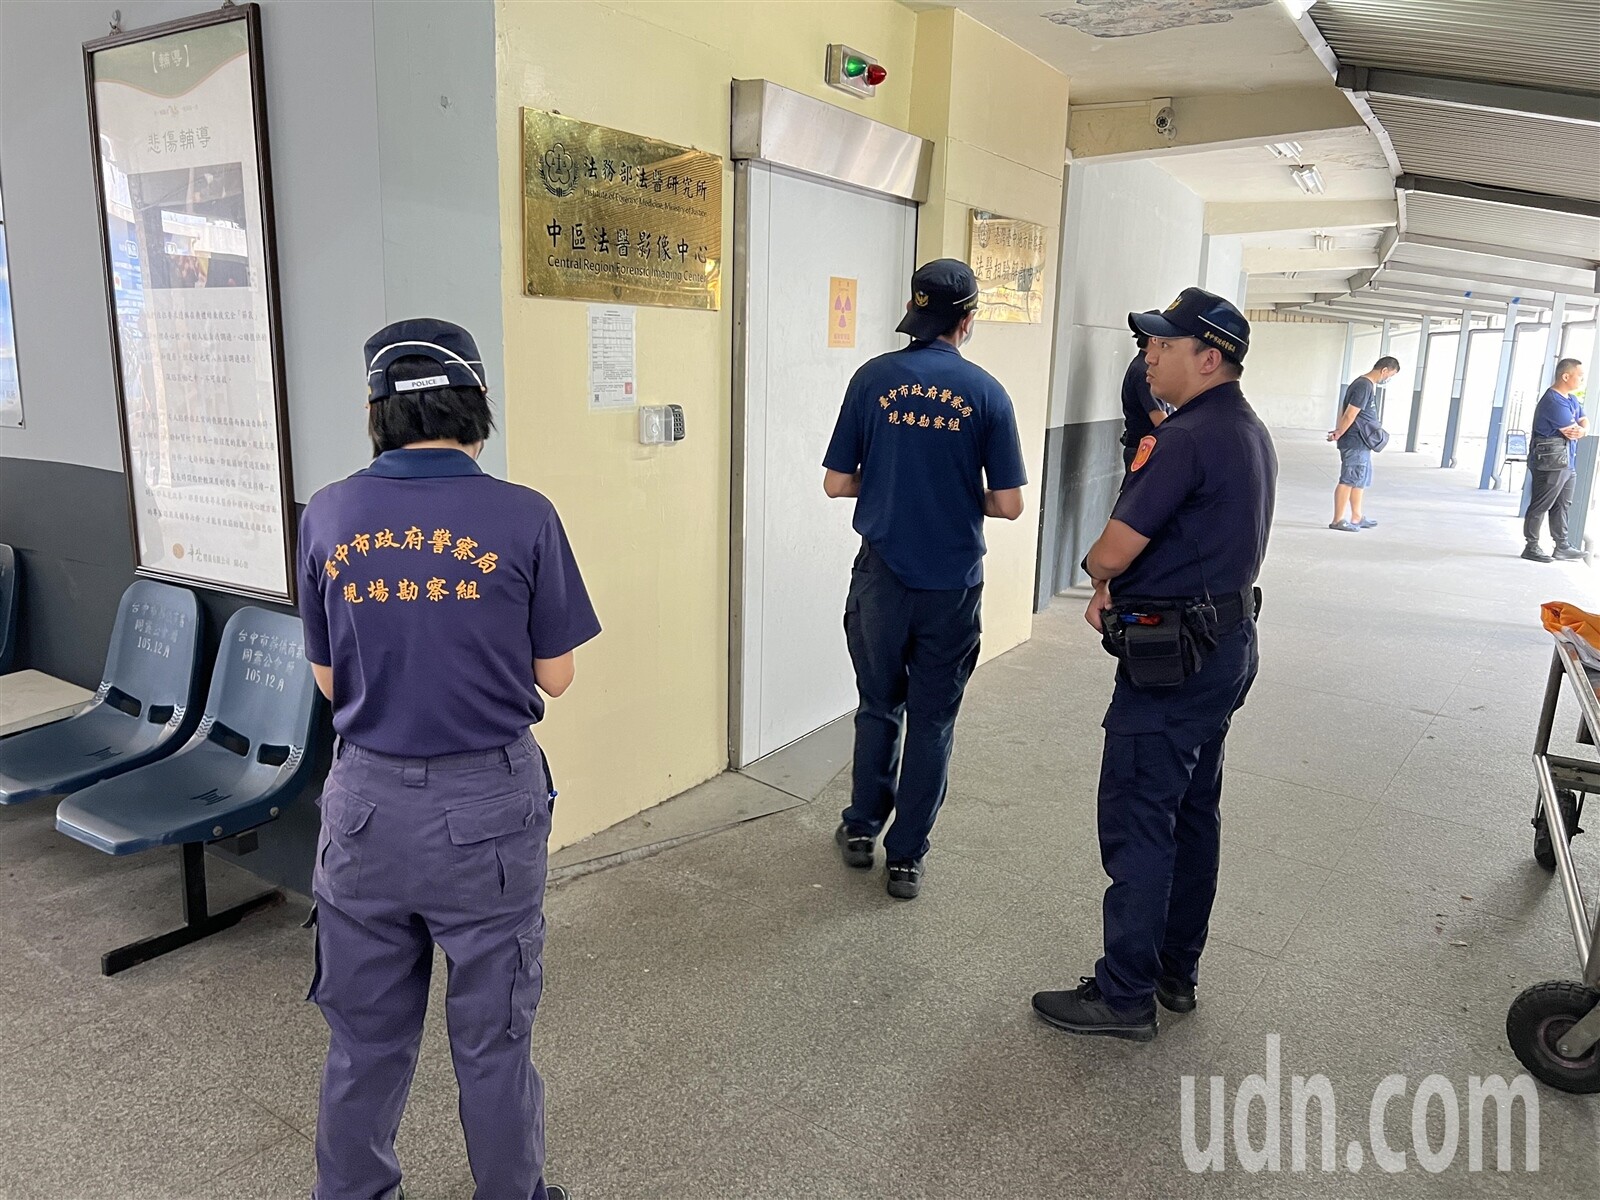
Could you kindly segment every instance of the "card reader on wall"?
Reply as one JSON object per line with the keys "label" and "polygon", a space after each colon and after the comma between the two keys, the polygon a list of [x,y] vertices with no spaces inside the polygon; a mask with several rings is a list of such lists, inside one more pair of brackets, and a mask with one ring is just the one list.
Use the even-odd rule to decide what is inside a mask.
{"label": "card reader on wall", "polygon": [[639,419],[639,442],[648,445],[676,443],[686,437],[683,406],[672,404],[661,406],[641,406],[638,411]]}

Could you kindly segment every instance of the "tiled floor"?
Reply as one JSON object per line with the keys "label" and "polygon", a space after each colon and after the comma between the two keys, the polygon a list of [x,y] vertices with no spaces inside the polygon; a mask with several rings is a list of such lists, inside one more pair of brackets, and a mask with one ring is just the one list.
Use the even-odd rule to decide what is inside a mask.
{"label": "tiled floor", "polygon": [[[1266,580],[1262,679],[1230,737],[1223,879],[1196,1014],[1165,1018],[1151,1046],[1069,1038],[1035,1021],[1026,1002],[1033,989],[1073,983],[1098,955],[1100,874],[1092,820],[1099,729],[1111,668],[1069,599],[1037,621],[1034,641],[981,669],[971,687],[924,898],[904,905],[884,896],[881,877],[842,868],[830,840],[845,780],[809,804],[735,777],[649,820],[673,846],[640,858],[637,831],[617,830],[604,848],[620,864],[559,882],[550,895],[546,990],[534,1046],[549,1087],[551,1171],[585,1200],[1150,1197],[1592,1197],[1600,1180],[1600,1102],[1538,1088],[1539,1173],[1526,1172],[1519,1118],[1512,1172],[1497,1172],[1492,1104],[1482,1171],[1471,1171],[1470,1079],[1519,1071],[1503,1037],[1506,1006],[1525,985],[1575,975],[1576,961],[1556,886],[1529,858],[1530,747],[1548,654],[1535,605],[1556,596],[1600,608],[1587,567],[1524,564],[1507,497],[1473,492],[1467,475],[1385,453],[1369,510],[1384,523],[1355,537],[1326,531],[1333,451],[1304,435],[1283,435],[1280,511]],[[115,863],[55,835],[47,811],[0,812],[0,1197],[303,1197],[310,1192],[316,1085],[325,1030],[303,997],[310,959],[301,903],[275,910],[212,942],[107,981],[96,974],[97,952],[171,921],[175,859]],[[400,1144],[413,1200],[471,1197],[442,1022],[433,1018]],[[1234,1148],[1233,1104],[1246,1075],[1268,1072],[1270,1043],[1278,1047],[1280,1170],[1246,1172]],[[1337,1098],[1336,1171],[1324,1174],[1314,1118],[1307,1172],[1293,1172],[1292,1077],[1321,1074]],[[1413,1100],[1434,1074],[1456,1095],[1460,1147],[1437,1175],[1413,1151]],[[1194,1175],[1185,1164],[1185,1141],[1210,1141],[1210,1076],[1224,1078],[1225,1170]],[[1380,1079],[1408,1079],[1380,1122],[1406,1168],[1390,1175],[1375,1164],[1368,1112]],[[1600,892],[1600,809],[1575,846],[1591,892]],[[711,835],[682,841],[703,810],[756,817]],[[1423,1122],[1435,1150],[1448,1132],[1437,1100]],[[1261,1146],[1268,1126],[1262,1104],[1247,1109],[1251,1144]],[[1199,1114],[1184,1132],[1184,1076],[1194,1077]],[[250,880],[218,871],[218,892],[243,894]],[[1350,1143],[1364,1147],[1363,1170],[1346,1169]]]}

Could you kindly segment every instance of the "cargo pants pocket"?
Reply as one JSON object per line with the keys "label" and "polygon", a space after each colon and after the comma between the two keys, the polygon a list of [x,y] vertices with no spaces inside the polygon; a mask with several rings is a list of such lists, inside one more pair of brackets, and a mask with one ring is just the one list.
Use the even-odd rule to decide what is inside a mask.
{"label": "cargo pants pocket", "polygon": [[516,1040],[529,1035],[542,989],[542,917],[538,926],[517,934],[519,959],[511,990],[508,1036]]}
{"label": "cargo pants pocket", "polygon": [[317,1003],[317,995],[322,976],[322,960],[320,942],[320,930],[318,924],[318,910],[314,903],[307,919],[301,926],[312,930],[313,942],[313,968],[311,981],[305,997],[306,1002]]}

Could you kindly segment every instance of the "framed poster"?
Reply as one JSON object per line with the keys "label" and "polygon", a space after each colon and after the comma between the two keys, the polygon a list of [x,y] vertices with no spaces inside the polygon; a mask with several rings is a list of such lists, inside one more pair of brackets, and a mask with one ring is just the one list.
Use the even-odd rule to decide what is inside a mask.
{"label": "framed poster", "polygon": [[968,260],[977,278],[980,290],[978,320],[984,321],[1037,324],[1043,319],[1046,233],[1043,225],[972,209]]}
{"label": "framed poster", "polygon": [[721,308],[723,159],[713,154],[583,122],[553,112],[522,109],[523,175],[524,293],[529,296],[580,299],[612,304],[665,306],[715,311]]}
{"label": "framed poster", "polygon": [[258,5],[248,3],[89,42],[84,50],[118,408],[138,574],[285,603],[294,601],[293,545],[295,532]]}

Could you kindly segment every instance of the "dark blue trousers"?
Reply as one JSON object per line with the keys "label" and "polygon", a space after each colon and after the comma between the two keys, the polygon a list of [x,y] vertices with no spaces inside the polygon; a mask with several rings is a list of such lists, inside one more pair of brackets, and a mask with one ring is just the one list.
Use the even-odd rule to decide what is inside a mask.
{"label": "dark blue trousers", "polygon": [[1233,713],[1243,704],[1259,665],[1255,620],[1246,619],[1222,635],[1198,672],[1175,689],[1143,690],[1134,687],[1119,668],[1115,692],[1103,723],[1106,733],[1098,802],[1098,822],[1102,864],[1111,881],[1103,900],[1105,953],[1096,966],[1096,977],[1105,1000],[1117,1008],[1142,1009],[1149,1004],[1161,975],[1195,983],[1216,889],[1219,861],[1224,743]]}
{"label": "dark blue trousers", "polygon": [[308,998],[317,1002],[331,1030],[317,1126],[315,1200],[392,1200],[402,1178],[394,1143],[418,1058],[437,944],[448,958],[446,1013],[467,1153],[476,1183],[475,1200],[544,1200],[544,1086],[530,1059],[531,1030],[542,989],[543,905],[550,820],[548,776],[535,740],[527,735],[501,750],[404,760],[343,743],[322,795],[322,834],[313,880],[317,967]]}
{"label": "dark blue trousers", "polygon": [[949,591],[909,589],[869,546],[864,545],[854,565],[843,621],[860,697],[855,726],[852,802],[841,817],[853,834],[876,837],[892,813],[895,821],[883,841],[888,862],[921,859],[929,849],[928,837],[946,794],[955,723],[964,691],[979,654],[982,585]]}

